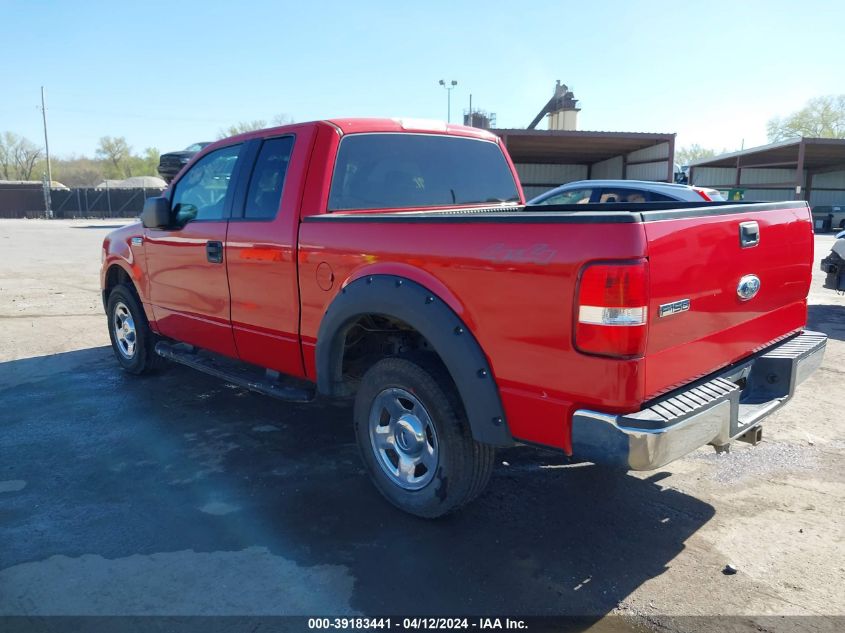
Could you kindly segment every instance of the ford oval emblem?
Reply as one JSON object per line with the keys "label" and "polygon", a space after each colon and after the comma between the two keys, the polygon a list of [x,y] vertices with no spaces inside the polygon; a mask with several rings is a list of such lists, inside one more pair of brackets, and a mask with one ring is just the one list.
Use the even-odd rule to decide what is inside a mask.
{"label": "ford oval emblem", "polygon": [[737,287],[737,294],[742,301],[746,301],[751,299],[758,293],[761,284],[760,279],[754,274],[744,276],[741,278]]}

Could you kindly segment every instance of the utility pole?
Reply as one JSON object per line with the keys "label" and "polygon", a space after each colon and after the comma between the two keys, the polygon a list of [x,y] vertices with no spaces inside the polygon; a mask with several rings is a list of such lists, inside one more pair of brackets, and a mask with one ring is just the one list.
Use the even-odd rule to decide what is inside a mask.
{"label": "utility pole", "polygon": [[47,218],[52,219],[53,215],[51,205],[51,195],[50,195],[52,183],[51,163],[50,158],[48,138],[46,112],[45,91],[43,86],[41,86],[41,107],[43,123],[47,169],[47,183],[45,193],[45,202]]}
{"label": "utility pole", "polygon": [[451,111],[451,90],[459,83],[455,80],[451,80],[448,85],[443,79],[439,80],[439,84],[445,88],[447,92],[447,123],[450,123]]}
{"label": "utility pole", "polygon": [[472,94],[470,94],[469,97],[469,126],[472,127],[474,123],[474,120],[472,106]]}

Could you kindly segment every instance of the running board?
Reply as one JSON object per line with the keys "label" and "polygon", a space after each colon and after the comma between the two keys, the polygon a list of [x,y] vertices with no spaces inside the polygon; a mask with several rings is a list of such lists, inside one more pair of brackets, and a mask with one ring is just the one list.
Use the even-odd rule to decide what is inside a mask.
{"label": "running board", "polygon": [[260,368],[223,357],[209,352],[203,351],[186,344],[175,344],[160,340],[155,347],[156,354],[168,360],[182,364],[246,389],[289,402],[311,402],[315,397],[315,389],[284,384],[276,379],[279,373],[268,370],[263,374]]}

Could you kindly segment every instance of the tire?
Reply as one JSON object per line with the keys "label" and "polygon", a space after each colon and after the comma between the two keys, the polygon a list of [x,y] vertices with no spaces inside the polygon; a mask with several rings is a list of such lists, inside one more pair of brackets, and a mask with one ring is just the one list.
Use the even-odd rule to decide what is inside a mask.
{"label": "tire", "polygon": [[154,372],[164,366],[165,360],[155,353],[156,336],[150,328],[143,309],[133,289],[127,285],[119,284],[113,288],[109,295],[106,309],[108,329],[113,351],[118,362],[125,371],[137,375]]}
{"label": "tire", "polygon": [[840,221],[839,228],[843,230],[845,230],[845,220],[841,220],[843,221]]}
{"label": "tire", "polygon": [[437,518],[459,509],[479,496],[489,481],[495,458],[495,447],[474,441],[460,399],[448,373],[438,361],[424,357],[391,357],[379,361],[365,373],[355,399],[354,420],[356,438],[363,462],[375,486],[384,497],[399,509],[422,518]]}

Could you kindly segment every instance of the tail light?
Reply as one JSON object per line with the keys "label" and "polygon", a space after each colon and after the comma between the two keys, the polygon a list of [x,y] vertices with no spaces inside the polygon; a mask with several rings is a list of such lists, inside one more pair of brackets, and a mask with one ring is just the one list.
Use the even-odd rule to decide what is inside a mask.
{"label": "tail light", "polygon": [[590,264],[582,270],[578,291],[576,310],[575,347],[581,352],[619,357],[640,356],[644,353],[647,333],[648,269],[646,260],[639,260],[635,262]]}
{"label": "tail light", "polygon": [[711,197],[702,189],[694,187],[693,190],[704,200],[709,202],[712,201]]}

